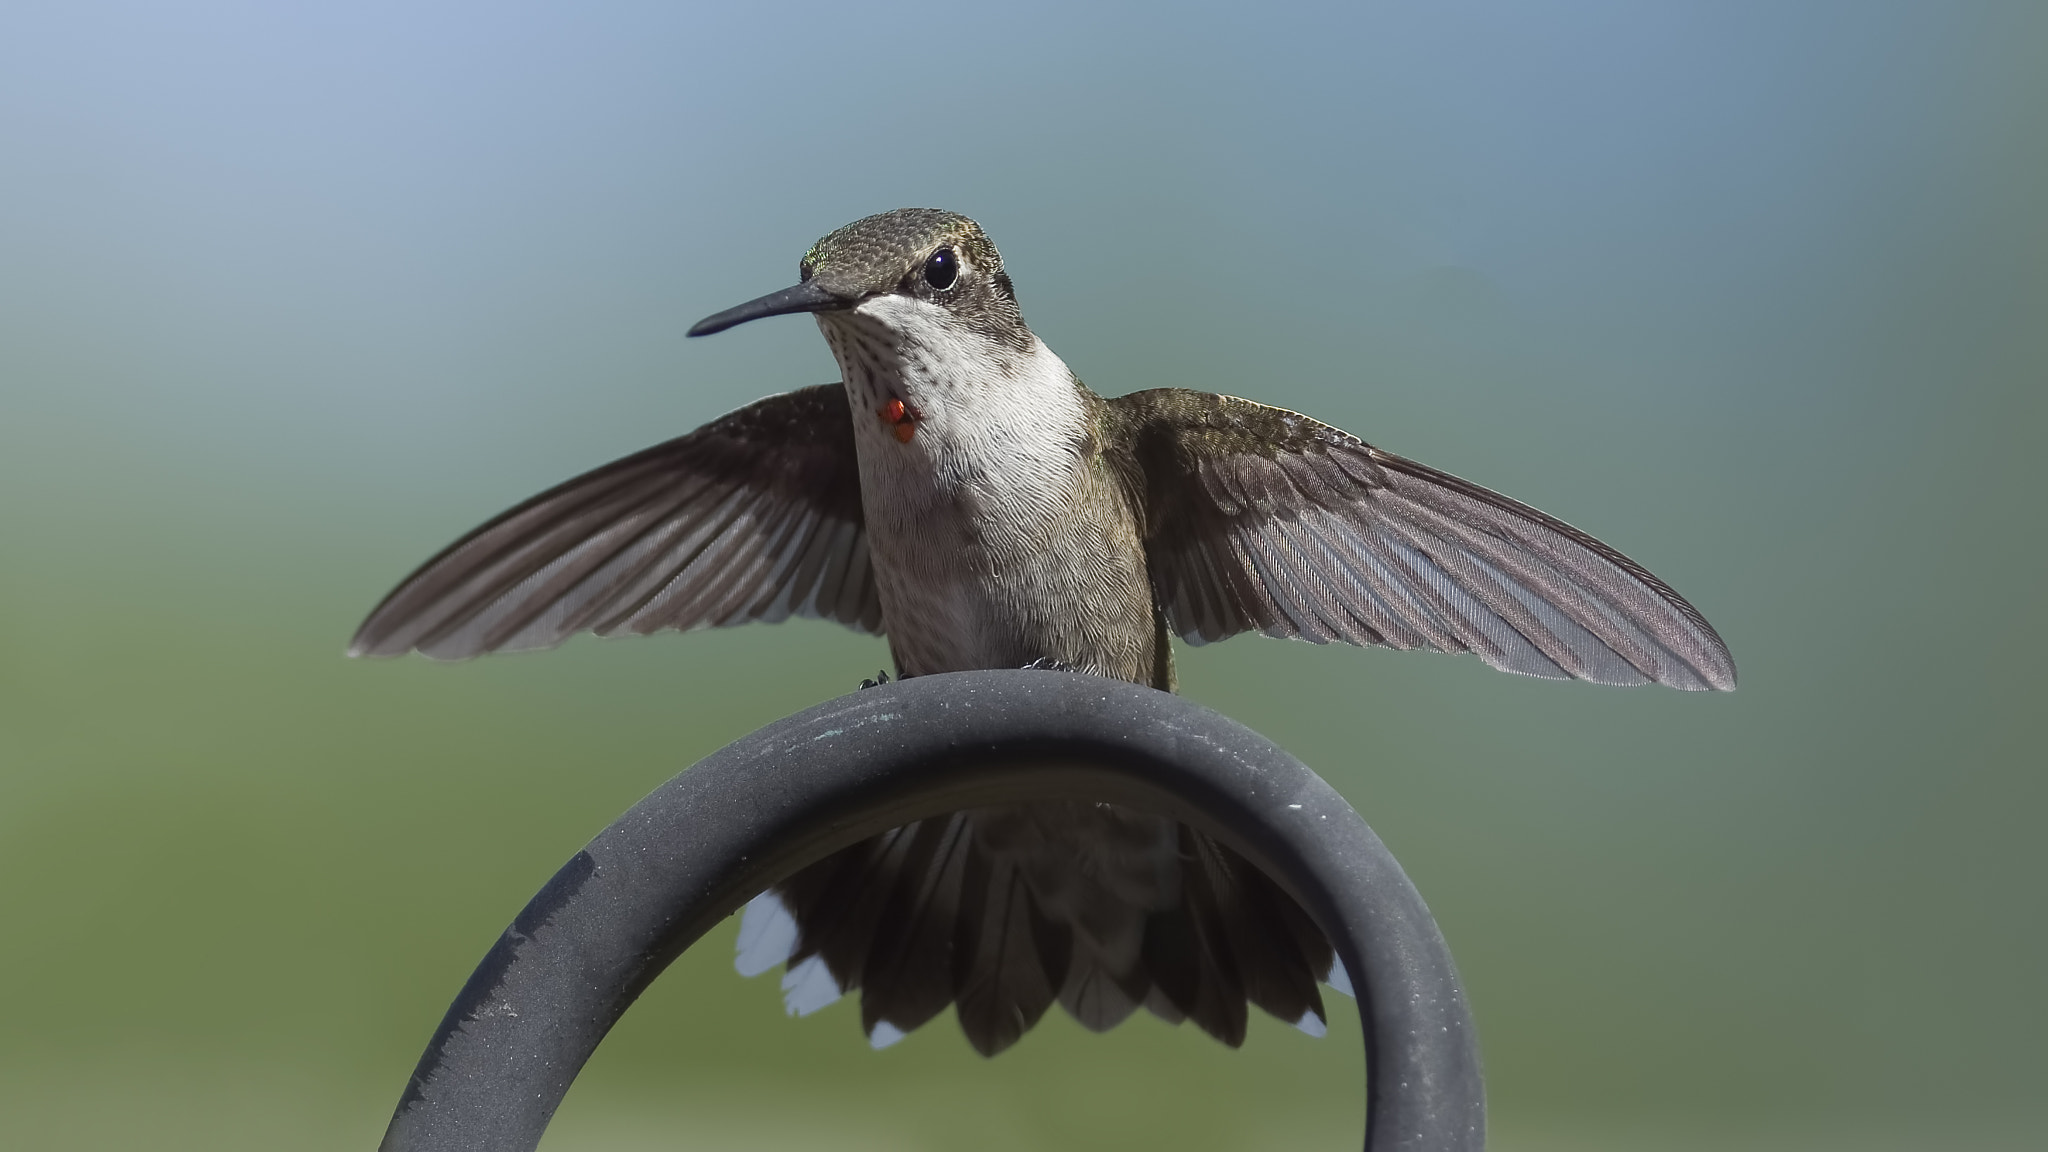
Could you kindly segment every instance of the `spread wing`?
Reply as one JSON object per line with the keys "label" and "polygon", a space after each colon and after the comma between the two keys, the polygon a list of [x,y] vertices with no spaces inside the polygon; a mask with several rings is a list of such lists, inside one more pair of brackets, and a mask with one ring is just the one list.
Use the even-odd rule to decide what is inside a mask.
{"label": "spread wing", "polygon": [[351,655],[398,655],[414,649],[437,659],[554,646],[580,630],[609,635],[781,620],[791,614],[827,617],[864,631],[881,631],[881,610],[869,565],[851,420],[843,387],[836,384],[767,397],[682,436],[573,479],[495,518],[431,559],[391,592],[356,632]]}
{"label": "spread wing", "polygon": [[1624,685],[1654,682],[1689,690],[1734,688],[1736,671],[1725,645],[1701,614],[1669,586],[1609,546],[1535,509],[1445,473],[1385,452],[1302,415],[1240,399],[1161,388],[1107,401],[1127,479],[1142,501],[1151,576],[1170,627],[1192,644],[1251,630],[1308,640],[1475,653],[1493,667],[1522,674]]}

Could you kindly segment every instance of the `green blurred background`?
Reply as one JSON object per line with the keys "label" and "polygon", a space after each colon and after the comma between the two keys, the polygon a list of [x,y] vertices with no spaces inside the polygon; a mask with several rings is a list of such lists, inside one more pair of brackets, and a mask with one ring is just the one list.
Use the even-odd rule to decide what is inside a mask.
{"label": "green blurred background", "polygon": [[[447,1000],[527,896],[608,819],[692,760],[767,721],[845,691],[887,660],[882,644],[814,622],[606,643],[458,665],[343,660],[351,628],[400,575],[466,528],[543,487],[767,393],[834,378],[822,340],[796,318],[685,342],[688,322],[788,281],[813,238],[859,215],[911,203],[967,211],[1001,243],[1033,326],[1102,392],[1185,384],[1294,407],[1569,518],[1667,576],[1719,625],[1742,667],[1741,691],[1714,697],[1519,680],[1462,659],[1243,639],[1181,656],[1186,693],[1263,731],[1330,777],[1395,849],[1439,915],[1467,978],[1486,1048],[1495,1149],[2038,1148],[2048,1142],[2048,845],[2039,717],[2048,561],[2041,496],[2048,320],[2048,9],[2036,3],[1446,3],[965,9],[877,0],[859,5],[10,3],[0,20],[0,1147],[370,1149]],[[772,980],[733,975],[728,925],[684,957],[623,1022],[568,1098],[549,1149],[1355,1147],[1361,1070],[1355,1018],[1316,1042],[1266,1020],[1238,1053],[1146,1018],[1098,1038],[1057,1017],[989,1063],[945,1020],[878,1055],[847,1005],[789,1021]]]}

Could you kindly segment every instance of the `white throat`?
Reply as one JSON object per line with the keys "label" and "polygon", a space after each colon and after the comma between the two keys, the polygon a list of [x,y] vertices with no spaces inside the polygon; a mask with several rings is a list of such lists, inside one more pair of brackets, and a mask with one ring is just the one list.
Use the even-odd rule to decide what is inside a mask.
{"label": "white throat", "polygon": [[[1043,484],[1065,482],[1088,440],[1087,412],[1075,377],[1062,360],[1034,335],[1022,349],[990,338],[934,304],[894,294],[872,297],[848,312],[819,314],[818,322],[842,370],[853,412],[864,477],[879,463],[872,477],[896,487],[904,468],[925,471],[940,489],[988,482],[1028,500]],[[914,427],[906,439],[880,414],[891,400],[900,401]]]}

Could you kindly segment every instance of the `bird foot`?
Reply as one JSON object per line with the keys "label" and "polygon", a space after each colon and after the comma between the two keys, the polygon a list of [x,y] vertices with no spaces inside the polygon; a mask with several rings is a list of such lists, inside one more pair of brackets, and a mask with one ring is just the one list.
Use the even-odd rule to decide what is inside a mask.
{"label": "bird foot", "polygon": [[1080,673],[1086,671],[1075,665],[1049,657],[1036,659],[1024,666],[1022,670],[1043,670]]}
{"label": "bird foot", "polygon": [[878,670],[875,678],[863,679],[858,686],[861,691],[885,685],[891,682],[891,678],[887,670]]}

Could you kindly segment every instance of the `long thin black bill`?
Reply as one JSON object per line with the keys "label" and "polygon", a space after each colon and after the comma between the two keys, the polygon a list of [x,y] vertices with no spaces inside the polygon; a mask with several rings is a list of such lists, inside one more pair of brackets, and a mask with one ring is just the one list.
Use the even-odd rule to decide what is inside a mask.
{"label": "long thin black bill", "polygon": [[785,314],[838,310],[851,307],[855,301],[836,296],[813,281],[806,281],[795,286],[756,299],[717,313],[698,322],[686,334],[693,337],[714,334],[751,320]]}

